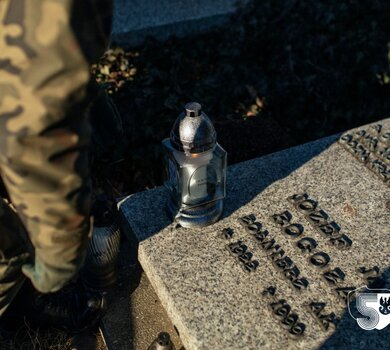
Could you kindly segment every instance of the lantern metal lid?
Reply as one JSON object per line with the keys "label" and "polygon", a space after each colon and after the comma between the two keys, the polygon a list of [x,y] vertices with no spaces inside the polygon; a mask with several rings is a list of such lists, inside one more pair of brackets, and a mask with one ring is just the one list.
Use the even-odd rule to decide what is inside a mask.
{"label": "lantern metal lid", "polygon": [[191,102],[186,105],[183,113],[179,115],[174,124],[170,134],[170,140],[173,147],[179,151],[192,154],[205,152],[213,148],[216,143],[216,132],[212,123],[208,116],[203,112],[200,104],[196,102]]}

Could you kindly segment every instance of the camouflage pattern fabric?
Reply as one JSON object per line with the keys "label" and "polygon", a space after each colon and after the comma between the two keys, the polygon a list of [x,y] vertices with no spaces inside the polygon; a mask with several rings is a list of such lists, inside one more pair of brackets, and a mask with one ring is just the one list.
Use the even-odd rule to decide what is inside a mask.
{"label": "camouflage pattern fabric", "polygon": [[[0,303],[13,297],[21,283],[20,264],[24,275],[30,278],[35,288],[42,292],[55,292],[64,286],[77,272],[83,261],[86,246],[91,229],[90,210],[90,187],[88,157],[90,126],[85,116],[92,89],[89,89],[89,64],[103,53],[106,47],[111,15],[111,1],[99,0],[0,0],[0,173],[19,218],[19,222],[13,212],[1,204],[0,211]],[[34,249],[30,253],[19,247],[21,231],[26,231]],[[4,253],[7,237],[13,236],[14,255]],[[15,278],[3,279],[7,273],[13,274]],[[0,315],[6,307],[0,304]],[[11,259],[18,256],[17,263]],[[8,270],[15,265],[14,271]]]}

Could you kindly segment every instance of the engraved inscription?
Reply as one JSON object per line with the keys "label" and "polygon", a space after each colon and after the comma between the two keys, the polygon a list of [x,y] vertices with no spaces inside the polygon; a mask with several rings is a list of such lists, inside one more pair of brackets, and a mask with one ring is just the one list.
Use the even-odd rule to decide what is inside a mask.
{"label": "engraved inscription", "polygon": [[299,249],[304,253],[312,252],[317,246],[318,245],[314,238],[308,237],[303,237],[303,238],[299,240],[296,244]]}
{"label": "engraved inscription", "polygon": [[323,273],[323,278],[329,283],[327,284],[333,285],[337,284],[345,280],[345,273],[338,267],[335,268],[327,271]]}
{"label": "engraved inscription", "polygon": [[[288,236],[294,238],[300,236],[304,231],[303,225],[296,223],[290,223],[294,216],[289,211],[284,211],[283,213],[279,214],[274,214],[272,217],[276,223],[282,226],[282,232]],[[309,262],[313,265],[317,267],[322,268],[328,265],[331,260],[330,256],[325,252],[322,251],[318,252],[313,252],[314,254],[309,257]],[[302,210],[308,211],[310,214],[310,210],[315,210],[318,204],[317,202],[309,198],[307,194],[302,195],[295,195],[295,198],[300,198],[298,204]],[[303,252],[312,251],[317,247],[317,242],[313,238],[309,237],[305,237],[300,240],[296,244],[299,249]],[[288,218],[288,221],[283,219]],[[294,196],[290,197],[291,200]],[[323,214],[322,218],[325,216]]]}
{"label": "engraved inscription", "polygon": [[331,327],[335,329],[340,321],[340,319],[336,316],[334,312],[328,313],[328,315],[325,311],[326,303],[318,301],[314,301],[309,304],[308,307],[311,314],[319,323],[321,326],[325,331],[329,329]]}
{"label": "engraved inscription", "polygon": [[226,239],[228,239],[232,238],[234,234],[234,230],[231,228],[225,228],[220,232],[220,236]]}
{"label": "engraved inscription", "polygon": [[[332,256],[324,251],[315,238],[308,236],[304,225],[297,220],[292,211],[285,210],[269,216],[279,228],[282,235],[292,241],[293,245],[301,254],[305,255],[308,262],[319,270],[321,277],[328,285],[333,294],[339,298],[340,302],[346,302],[350,292],[356,289],[356,286],[345,284],[346,274],[339,266],[332,267]],[[237,218],[243,230],[253,240],[270,261],[272,265],[295,290],[303,293],[309,285],[309,280],[301,275],[301,271],[291,257],[287,255],[276,235],[265,227],[264,222],[260,222],[253,213]],[[353,242],[349,236],[343,232],[339,224],[321,207],[319,202],[306,193],[299,193],[288,197],[288,201],[293,205],[294,210],[298,211],[321,236],[326,238],[330,246],[337,249],[346,249],[351,248]],[[262,295],[273,299],[268,304],[269,308],[281,327],[285,328],[290,336],[298,338],[302,337],[305,331],[306,325],[299,321],[299,316],[285,299],[276,295],[276,287],[270,286],[263,291]],[[372,137],[373,131],[369,132],[362,130],[350,135],[343,135],[343,142],[349,143],[360,156],[368,154],[367,162],[371,160],[370,155],[374,151],[381,155],[381,159],[387,159],[389,152],[390,133],[383,134],[378,126],[376,139]],[[230,253],[246,272],[255,272],[260,265],[242,239],[234,242],[227,244],[226,247]],[[334,312],[327,310],[326,305],[323,301],[309,300],[307,306],[311,314],[325,331],[336,328],[340,321]],[[382,285],[384,280],[377,265],[369,268],[365,267],[359,267],[356,273],[372,288]],[[236,234],[232,228],[228,227],[220,230],[219,235],[222,239],[229,240]],[[375,142],[380,137],[386,141],[386,147],[382,148],[383,141]],[[360,145],[356,139],[362,140]]]}
{"label": "engraved inscription", "polygon": [[384,131],[381,124],[375,124],[370,126],[368,130],[362,129],[356,132],[344,134],[340,137],[339,142],[341,144],[352,154],[376,174],[388,185],[390,185],[390,131]]}
{"label": "engraved inscription", "polygon": [[[304,277],[300,277],[300,270],[289,256],[285,255],[285,252],[275,239],[269,236],[269,231],[265,229],[261,223],[256,220],[255,216],[251,213],[251,220],[246,220],[247,216],[237,219],[244,227],[246,231],[250,234],[252,238],[256,240],[261,248],[272,262],[273,266],[282,273],[282,274],[291,284],[295,289],[300,290],[307,287],[309,285],[309,281]],[[283,226],[288,225],[292,217],[291,213],[286,211],[284,213],[273,215],[274,220],[278,225]]]}
{"label": "engraved inscription", "polygon": [[272,313],[282,327],[287,330],[289,335],[294,338],[301,338],[304,334],[306,327],[305,323],[299,322],[300,319],[297,313],[292,310],[291,305],[287,303],[285,299],[279,299],[275,298],[276,288],[272,286],[270,286],[262,292],[262,296],[271,298],[271,302],[267,303]]}
{"label": "engraved inscription", "polygon": [[290,203],[294,205],[297,210],[305,214],[305,217],[308,221],[320,234],[328,239],[329,244],[339,249],[349,249],[352,245],[352,241],[346,234],[342,233],[339,225],[333,220],[330,217],[325,210],[321,209],[317,201],[309,197],[307,193],[295,194],[287,198]]}
{"label": "engraved inscription", "polygon": [[253,256],[253,254],[249,251],[247,246],[243,243],[244,242],[240,240],[236,242],[228,244],[227,248],[230,253],[235,256],[240,265],[243,269],[244,271],[249,273],[255,271],[258,267],[260,265],[258,261],[256,260],[252,260]]}
{"label": "engraved inscription", "polygon": [[327,253],[323,252],[319,252],[314,254],[310,257],[310,261],[314,266],[322,268],[328,265],[331,259],[329,255]]}
{"label": "engraved inscription", "polygon": [[368,287],[371,288],[377,289],[382,288],[385,286],[385,279],[378,266],[373,266],[372,268],[368,268],[363,266],[364,267],[359,267],[357,271],[359,276],[363,278],[366,282]]}

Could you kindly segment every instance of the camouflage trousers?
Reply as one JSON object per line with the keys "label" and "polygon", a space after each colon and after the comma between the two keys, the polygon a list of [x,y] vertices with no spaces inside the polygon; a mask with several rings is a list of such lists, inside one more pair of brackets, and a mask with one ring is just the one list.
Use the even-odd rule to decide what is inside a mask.
{"label": "camouflage trousers", "polygon": [[82,264],[91,229],[90,208],[90,178],[88,160],[88,151],[90,136],[90,125],[85,113],[95,90],[91,89],[89,67],[106,49],[110,30],[112,0],[0,0],[0,173],[16,212],[0,199],[0,315],[4,312],[27,276],[37,290],[45,293],[58,291],[75,275]]}

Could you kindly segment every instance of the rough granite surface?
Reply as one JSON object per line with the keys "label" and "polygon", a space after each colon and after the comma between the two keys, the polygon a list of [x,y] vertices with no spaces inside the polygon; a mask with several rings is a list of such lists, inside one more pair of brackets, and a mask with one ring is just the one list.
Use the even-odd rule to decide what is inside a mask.
{"label": "rough granite surface", "polygon": [[244,3],[248,0],[215,0],[211,1],[207,0],[161,0],[157,1],[153,0],[115,0],[112,34],[114,41],[126,46],[139,44],[146,36],[150,35],[161,39],[165,39],[170,35],[175,35],[182,36],[201,32],[213,26],[223,24],[227,19],[228,15],[234,11],[238,3]]}
{"label": "rough granite surface", "polygon": [[[235,349],[389,349],[390,326],[380,331],[364,331],[349,314],[345,302],[337,296],[332,287],[320,275],[329,268],[340,267],[345,273],[345,280],[337,286],[363,287],[366,283],[356,272],[359,266],[371,267],[377,264],[388,278],[390,263],[390,212],[386,205],[390,198],[390,188],[354,157],[337,141],[340,134],[229,167],[224,217],[217,224],[201,229],[176,228],[167,218],[164,210],[167,194],[163,187],[130,196],[121,206],[121,212],[126,221],[128,235],[139,240],[138,257],[143,268],[173,323],[177,328],[186,350]],[[253,213],[290,257],[309,281],[308,289],[297,291],[273,264],[262,248],[238,222],[237,218]],[[322,236],[286,198],[301,191],[309,194],[331,217],[354,242],[349,250],[341,250],[329,244],[329,239]],[[276,299],[285,299],[307,327],[301,339],[292,339],[268,306],[271,299],[262,295],[262,291],[269,286],[276,286]],[[246,273],[226,248],[226,244],[242,239],[260,265],[254,272]],[[326,268],[316,267],[309,263],[308,256],[297,249],[296,242],[305,235],[313,238],[319,243],[314,252],[325,251],[332,260]],[[342,320],[336,330],[331,327],[325,332],[306,306],[313,301],[326,302],[325,311],[333,312]],[[287,210],[292,214],[292,222],[304,225],[304,234],[298,238],[292,238],[283,233],[271,216]],[[227,227],[234,229],[234,235],[230,240],[221,238],[220,232]],[[390,131],[390,118],[379,122]]]}

